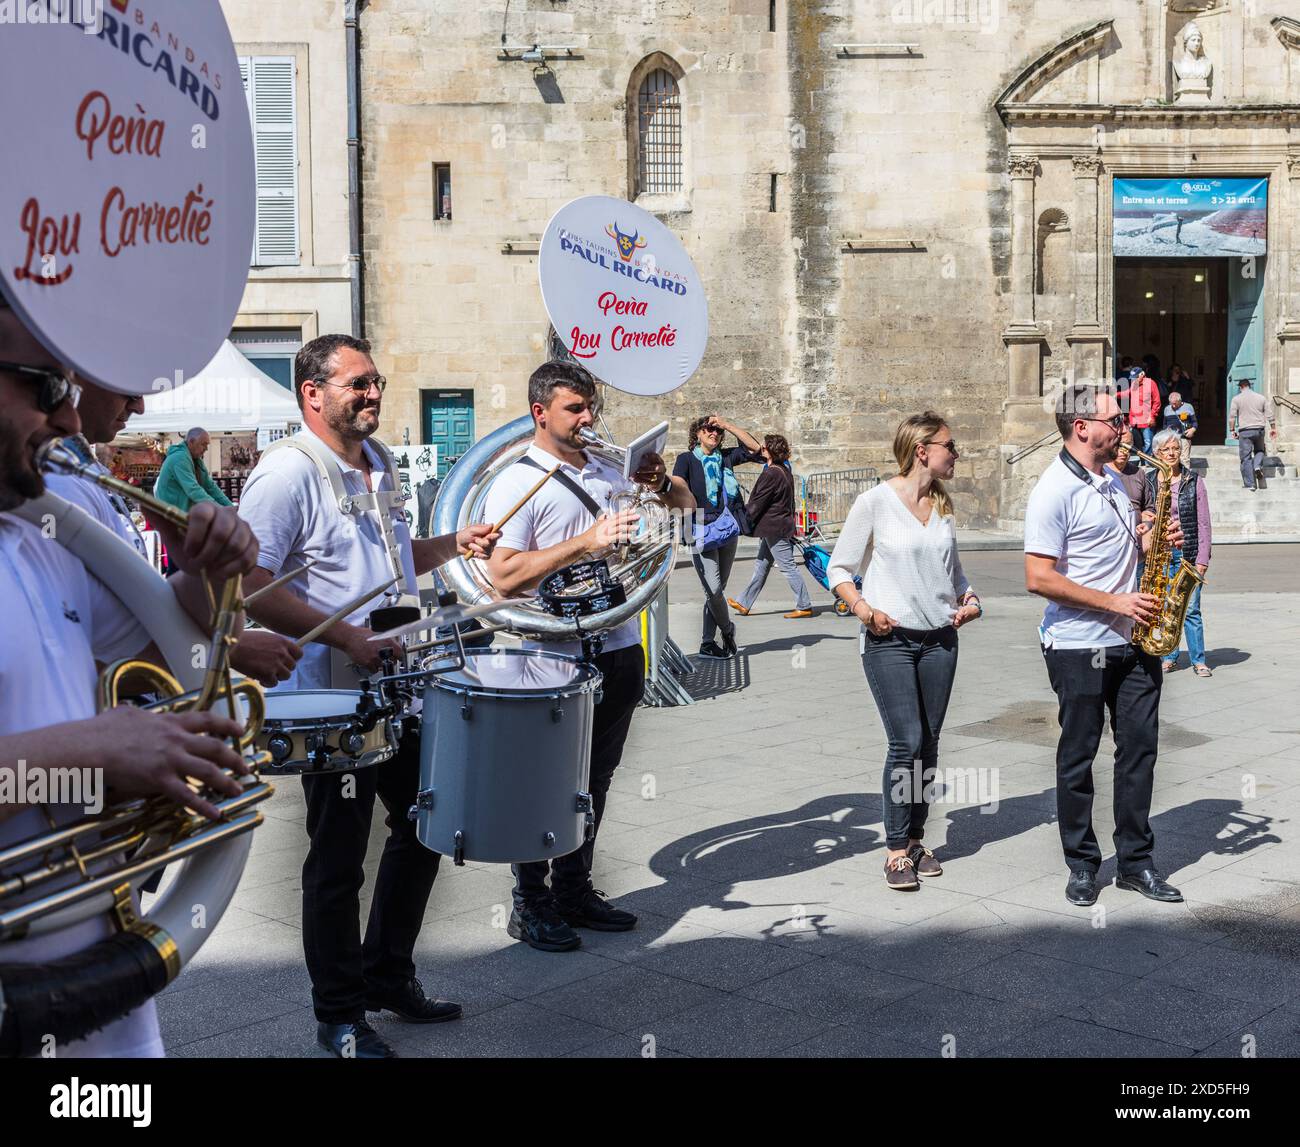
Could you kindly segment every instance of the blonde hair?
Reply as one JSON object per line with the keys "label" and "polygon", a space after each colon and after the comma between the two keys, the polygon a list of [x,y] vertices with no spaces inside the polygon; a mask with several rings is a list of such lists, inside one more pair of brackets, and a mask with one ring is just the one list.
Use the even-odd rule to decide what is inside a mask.
{"label": "blonde hair", "polygon": [[[943,416],[931,409],[904,419],[898,426],[893,443],[893,452],[898,465],[900,476],[907,476],[917,463],[916,446],[930,443],[947,423]],[[935,510],[942,516],[953,516],[953,506],[951,498],[942,482],[934,480],[931,485],[929,497]]]}

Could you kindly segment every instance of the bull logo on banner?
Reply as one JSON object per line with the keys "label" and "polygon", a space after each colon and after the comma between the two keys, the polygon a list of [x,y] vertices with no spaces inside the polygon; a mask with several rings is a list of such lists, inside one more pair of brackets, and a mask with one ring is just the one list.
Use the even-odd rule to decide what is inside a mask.
{"label": "bull logo on banner", "polygon": [[615,239],[619,256],[623,262],[629,262],[636,250],[647,247],[647,240],[641,236],[638,231],[629,236],[620,230],[617,221],[611,225],[607,225],[606,232],[611,238]]}

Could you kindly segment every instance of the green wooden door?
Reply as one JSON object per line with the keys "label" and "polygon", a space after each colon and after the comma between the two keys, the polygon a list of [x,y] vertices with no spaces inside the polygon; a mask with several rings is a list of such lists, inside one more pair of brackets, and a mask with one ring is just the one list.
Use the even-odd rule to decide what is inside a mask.
{"label": "green wooden door", "polygon": [[474,402],[472,390],[421,390],[421,418],[424,442],[438,444],[438,478],[443,479],[451,466],[474,443]]}
{"label": "green wooden door", "polygon": [[[1227,369],[1225,411],[1238,391],[1237,381],[1244,378],[1251,380],[1259,393],[1265,390],[1263,375],[1263,307],[1264,257],[1250,259],[1230,259],[1229,264],[1229,285]],[[1232,445],[1234,441],[1225,428],[1225,444]]]}

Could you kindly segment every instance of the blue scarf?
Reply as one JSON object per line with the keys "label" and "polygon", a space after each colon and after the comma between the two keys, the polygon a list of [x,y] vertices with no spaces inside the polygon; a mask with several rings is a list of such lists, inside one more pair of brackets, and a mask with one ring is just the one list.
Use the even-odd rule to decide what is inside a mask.
{"label": "blue scarf", "polygon": [[693,454],[701,463],[705,474],[707,498],[711,505],[720,506],[718,499],[719,486],[725,487],[727,503],[739,495],[739,487],[731,468],[722,466],[722,454],[720,450],[709,453],[705,453],[700,446],[696,445],[693,450]]}

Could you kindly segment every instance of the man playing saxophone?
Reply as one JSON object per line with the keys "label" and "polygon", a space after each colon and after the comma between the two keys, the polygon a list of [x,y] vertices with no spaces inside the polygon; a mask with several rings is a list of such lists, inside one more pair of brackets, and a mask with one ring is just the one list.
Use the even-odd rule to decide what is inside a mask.
{"label": "man playing saxophone", "polygon": [[[1039,633],[1051,685],[1058,698],[1060,731],[1056,758],[1058,823],[1068,869],[1067,901],[1080,906],[1095,904],[1101,852],[1092,824],[1093,762],[1108,712],[1116,744],[1114,775],[1114,839],[1118,863],[1117,887],[1137,891],[1156,901],[1181,901],[1181,894],[1160,875],[1153,860],[1154,840],[1149,815],[1158,742],[1158,711],[1162,680],[1160,660],[1132,642],[1134,624],[1148,625],[1158,616],[1161,603],[1154,595],[1135,591],[1139,552],[1151,552],[1154,523],[1140,521],[1118,476],[1105,465],[1114,461],[1124,435],[1124,416],[1110,392],[1073,382],[1062,389],[1054,414],[1064,447],[1036,484],[1026,509],[1024,546],[1027,590],[1049,599]],[[1170,517],[1166,543],[1181,546],[1182,531],[1176,516]]]}
{"label": "man playing saxophone", "polygon": [[[240,723],[212,712],[157,714],[129,707],[95,713],[96,663],[138,654],[150,641],[132,613],[66,550],[37,527],[7,512],[45,491],[35,454],[49,438],[78,433],[78,384],[0,298],[0,599],[6,604],[0,650],[0,770],[16,770],[20,760],[28,773],[78,766],[99,769],[114,797],[164,795],[208,817],[217,817],[215,805],[195,794],[186,781],[195,780],[226,796],[238,796],[241,787],[221,770],[247,773],[243,758],[222,739],[240,733]],[[257,541],[232,510],[197,507],[183,536],[164,522],[159,529],[183,570],[169,582],[181,606],[205,629],[211,622],[209,606],[200,575],[207,573],[218,593],[224,580],[256,567]],[[152,1001],[84,1039],[52,1049],[60,1056],[158,1056],[163,1053]],[[60,930],[2,945],[0,963],[54,961],[91,946],[109,934],[111,926],[106,914]],[[78,805],[0,805],[0,848],[47,828],[46,812],[60,824],[83,814]]]}

